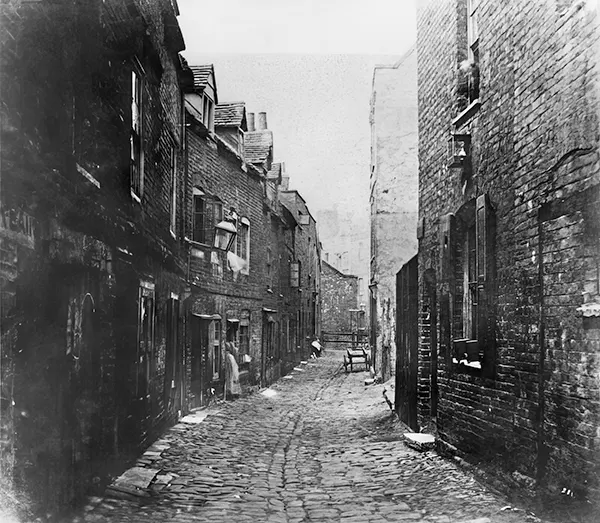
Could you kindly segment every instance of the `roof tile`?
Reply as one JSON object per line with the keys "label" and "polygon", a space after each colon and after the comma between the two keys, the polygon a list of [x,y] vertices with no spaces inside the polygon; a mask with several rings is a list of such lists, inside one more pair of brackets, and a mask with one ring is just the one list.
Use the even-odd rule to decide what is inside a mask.
{"label": "roof tile", "polygon": [[260,130],[262,131],[246,132],[244,139],[244,144],[246,160],[250,163],[263,163],[268,159],[273,147],[273,133],[269,130]]}
{"label": "roof tile", "polygon": [[208,85],[208,81],[211,74],[214,76],[214,68],[212,64],[207,65],[193,66],[190,67],[194,77],[194,87],[197,89],[202,90]]}
{"label": "roof tile", "polygon": [[242,128],[245,120],[245,102],[230,102],[228,103],[219,103],[215,108],[215,117],[214,122],[216,127],[238,127]]}

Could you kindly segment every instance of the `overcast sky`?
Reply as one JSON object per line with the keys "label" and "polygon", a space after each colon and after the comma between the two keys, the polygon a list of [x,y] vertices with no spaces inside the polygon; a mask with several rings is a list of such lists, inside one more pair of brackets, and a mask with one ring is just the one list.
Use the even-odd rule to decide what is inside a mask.
{"label": "overcast sky", "polygon": [[[186,43],[184,55],[190,64],[214,63],[219,101],[245,101],[248,112],[267,112],[268,127],[274,132],[274,152],[276,161],[284,161],[293,187],[301,192],[316,218],[323,209],[356,209],[354,227],[364,228],[368,236],[368,204],[370,149],[369,107],[373,67],[381,63],[393,63],[416,41],[415,0],[231,0],[227,2],[208,2],[197,0],[177,0],[181,12],[179,19]],[[320,223],[321,237],[326,251],[339,249],[325,226]]]}

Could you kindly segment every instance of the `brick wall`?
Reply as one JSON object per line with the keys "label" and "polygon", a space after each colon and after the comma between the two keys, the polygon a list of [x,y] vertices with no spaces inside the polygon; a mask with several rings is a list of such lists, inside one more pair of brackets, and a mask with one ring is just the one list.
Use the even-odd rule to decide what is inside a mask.
{"label": "brick wall", "polygon": [[[597,328],[581,316],[582,292],[588,288],[592,301],[597,295],[597,247],[593,232],[592,200],[577,196],[598,183],[597,137],[598,133],[598,67],[593,44],[598,38],[596,11],[581,3],[564,12],[551,2],[517,3],[480,2],[478,13],[481,91],[479,111],[453,125],[458,108],[454,65],[465,57],[464,2],[421,1],[418,12],[419,136],[419,213],[426,227],[419,248],[420,279],[428,269],[440,276],[440,218],[450,212],[458,216],[478,195],[487,194],[495,212],[495,279],[488,288],[493,298],[493,335],[495,364],[492,377],[464,371],[449,358],[451,348],[439,343],[439,386],[438,429],[443,439],[463,450],[503,463],[505,467],[539,479],[551,488],[572,485],[582,489],[598,488],[596,434],[599,412],[589,398],[599,386],[596,355]],[[471,133],[472,177],[460,169],[445,168],[446,146],[450,130]],[[462,300],[454,296],[453,333],[462,335]],[[439,277],[438,292],[444,294],[452,291]],[[560,209],[538,220],[540,208]],[[557,203],[568,198],[574,204],[568,210]]]}
{"label": "brick wall", "polygon": [[[316,222],[312,216],[305,201],[297,191],[281,191],[280,196],[282,202],[293,215],[298,224],[295,230],[295,259],[301,263],[299,289],[291,289],[292,295],[296,292],[299,317],[298,338],[301,353],[305,359],[310,355],[311,350],[310,345],[314,338],[320,335],[321,327],[320,323],[322,318],[320,293],[321,275],[320,244]],[[301,214],[307,222],[300,224]]]}
{"label": "brick wall", "polygon": [[[180,94],[177,77],[179,44],[163,31],[165,20],[175,19],[171,2],[131,3],[129,11],[121,2],[90,2],[85,5],[12,2],[2,6],[3,43],[8,43],[2,54],[2,216],[29,216],[25,230],[23,219],[3,221],[1,236],[17,238],[20,243],[17,300],[2,322],[3,333],[9,319],[19,319],[14,342],[19,355],[14,362],[14,400],[23,414],[14,420],[18,443],[14,478],[20,490],[31,494],[30,510],[55,514],[94,488],[92,479],[114,473],[112,459],[122,463],[128,447],[137,450],[177,417],[179,410],[166,391],[168,345],[165,329],[165,306],[171,292],[182,294],[184,262],[179,245],[169,232],[168,210],[171,184],[170,163],[165,160],[166,137],[178,138],[181,126]],[[144,118],[147,192],[140,205],[133,205],[130,195],[129,155],[131,68],[136,54],[142,63],[149,81],[143,95],[148,103]],[[137,346],[139,280],[156,282],[156,339],[151,355],[150,400],[143,406],[135,402],[135,377],[141,370]],[[143,23],[153,29],[146,38]]]}
{"label": "brick wall", "polygon": [[322,312],[323,316],[322,327],[323,331],[330,333],[352,332],[352,323],[350,309],[354,310],[358,309],[358,279],[356,276],[343,274],[323,260],[322,265],[323,270],[322,273],[321,292],[322,296]]}
{"label": "brick wall", "polygon": [[[259,173],[219,140],[196,131],[190,125],[186,140],[187,153],[188,193],[187,237],[192,238],[193,217],[191,211],[192,187],[196,186],[222,200],[224,209],[234,208],[240,218],[245,217],[250,221],[250,238],[249,249],[250,257],[248,274],[240,273],[235,275],[228,265],[226,253],[217,251],[210,246],[192,243],[190,259],[190,278],[193,294],[191,311],[198,314],[220,314],[223,319],[221,323],[223,330],[221,339],[225,339],[226,315],[240,318],[242,309],[250,312],[250,354],[252,361],[248,367],[247,381],[251,384],[260,383],[261,371],[263,310],[266,272],[267,246],[271,244],[271,224],[263,208],[263,181]],[[215,274],[210,260],[217,256],[222,268],[222,275]],[[187,120],[192,123],[190,115]]]}

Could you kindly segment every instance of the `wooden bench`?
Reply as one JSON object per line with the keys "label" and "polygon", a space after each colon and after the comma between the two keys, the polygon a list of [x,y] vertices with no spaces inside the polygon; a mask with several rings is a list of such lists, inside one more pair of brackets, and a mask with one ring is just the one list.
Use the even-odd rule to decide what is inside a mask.
{"label": "wooden bench", "polygon": [[343,363],[346,374],[348,371],[348,367],[350,367],[350,372],[353,372],[354,365],[364,365],[364,370],[369,370],[370,360],[371,362],[370,354],[370,350],[364,346],[359,346],[355,348],[350,348],[346,349],[346,354],[344,354],[344,359]]}

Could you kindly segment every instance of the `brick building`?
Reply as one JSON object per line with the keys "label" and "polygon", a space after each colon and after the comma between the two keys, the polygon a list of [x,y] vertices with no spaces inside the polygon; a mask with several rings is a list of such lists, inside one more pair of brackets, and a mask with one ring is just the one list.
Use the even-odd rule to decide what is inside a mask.
{"label": "brick building", "polygon": [[394,65],[375,67],[373,75],[370,118],[371,130],[370,218],[371,236],[370,277],[369,287],[371,291],[370,332],[374,368],[386,380],[395,373],[396,355],[396,273],[417,251],[417,240],[416,235],[418,198],[417,117],[417,54],[414,46]]}
{"label": "brick building", "polygon": [[310,344],[315,338],[320,336],[322,319],[321,306],[321,246],[316,222],[312,216],[306,203],[298,191],[289,189],[280,191],[281,200],[283,205],[295,219],[298,225],[295,231],[294,245],[295,249],[291,270],[290,279],[296,305],[296,320],[298,332],[298,349],[305,359],[311,354]]}
{"label": "brick building", "polygon": [[326,333],[352,333],[358,326],[357,314],[359,309],[358,296],[358,277],[350,274],[345,274],[323,260],[322,265],[321,283],[322,331]]}
{"label": "brick building", "polygon": [[418,352],[418,365],[410,379],[419,426],[435,420],[440,438],[460,451],[503,465],[503,469],[536,479],[540,486],[598,492],[600,408],[597,401],[600,304],[598,266],[598,167],[598,14],[590,2],[540,2],[512,4],[505,2],[421,0],[418,10],[419,132],[419,202],[418,309],[419,333],[411,347],[401,345],[398,352]]}
{"label": "brick building", "polygon": [[[103,476],[111,462],[146,445],[184,406],[178,338],[184,326],[178,320],[179,297],[184,289],[185,262],[180,243],[181,108],[179,51],[184,47],[173,2],[122,2],[97,0],[85,3],[10,2],[2,6],[2,226],[2,360],[2,418],[14,424],[3,427],[10,443],[1,450],[3,479],[14,478],[19,491],[31,496],[31,506],[53,514],[80,498],[96,476]],[[10,441],[11,427],[16,440]]]}
{"label": "brick building", "polygon": [[[23,2],[16,0],[0,7],[2,47],[0,67],[1,110],[0,245],[1,380],[0,385],[0,489],[22,496],[23,519],[33,520],[38,512],[56,517],[88,495],[101,492],[107,479],[189,409],[207,403],[206,390],[226,393],[225,370],[234,358],[243,384],[268,384],[299,361],[296,325],[301,305],[291,284],[299,221],[279,203],[281,164],[273,164],[273,141],[263,112],[259,116],[260,130],[246,132],[254,119],[241,102],[219,103],[213,66],[190,68],[178,54],[184,47],[176,3],[170,0],[142,1],[92,0],[84,6],[73,2]],[[311,285],[313,309],[319,284]],[[223,241],[233,229],[236,234],[232,244]]]}
{"label": "brick building", "polygon": [[[241,373],[240,381],[251,384],[259,382],[261,370],[262,316],[265,245],[264,241],[263,204],[264,190],[263,173],[245,160],[244,153],[244,133],[248,130],[244,103],[219,104],[217,87],[213,65],[191,67],[195,82],[186,91],[186,152],[188,213],[189,275],[192,294],[189,307],[189,318],[191,329],[191,370],[190,383],[193,406],[205,405],[209,399],[211,388],[218,395],[225,394],[225,352],[233,342],[236,362]],[[238,232],[230,249],[215,248],[216,225],[228,219],[236,225]]]}

